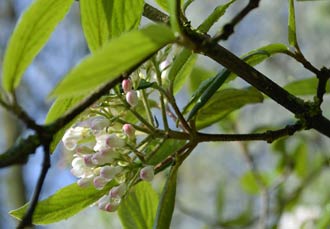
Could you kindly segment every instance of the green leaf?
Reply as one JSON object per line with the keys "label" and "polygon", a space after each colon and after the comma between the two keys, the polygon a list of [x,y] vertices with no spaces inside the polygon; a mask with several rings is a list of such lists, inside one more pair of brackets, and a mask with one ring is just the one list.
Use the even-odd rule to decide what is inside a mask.
{"label": "green leaf", "polygon": [[308,155],[307,148],[306,144],[302,143],[300,143],[296,148],[293,153],[295,164],[294,170],[298,177],[302,178],[306,176],[308,173],[309,162],[308,161]]}
{"label": "green leaf", "polygon": [[177,34],[181,34],[180,21],[178,20],[181,20],[178,16],[181,10],[178,5],[177,0],[167,0],[168,6],[168,10],[170,14],[170,21],[171,27],[174,33]]}
{"label": "green leaf", "polygon": [[126,197],[122,201],[118,210],[118,215],[121,221],[122,225],[124,229],[141,229],[152,228],[152,227],[156,214],[158,202],[158,195],[152,187],[150,183],[146,182],[140,182],[131,189]]}
{"label": "green leaf", "polygon": [[222,5],[217,6],[214,10],[204,21],[198,28],[199,31],[204,32],[208,32],[211,27],[223,16],[227,9],[232,3],[236,1],[237,0],[232,0],[227,3]]}
{"label": "green leaf", "polygon": [[176,58],[173,63],[169,72],[168,78],[171,83],[173,83],[173,90],[174,94],[180,90],[186,81],[186,79],[190,74],[194,66],[197,56],[196,54],[192,53],[192,51],[184,48],[181,52],[181,53],[176,56]]}
{"label": "green leaf", "polygon": [[51,96],[56,96],[67,97],[79,95],[95,90],[103,84],[112,80],[142,61],[169,43],[174,41],[175,37],[169,28],[164,25],[152,25],[138,31],[132,31],[112,40],[94,53],[86,58],[78,65],[70,71],[66,77],[58,84],[51,94]]}
{"label": "green leaf", "polygon": [[[156,165],[174,153],[182,147],[183,147],[186,142],[186,141],[174,139],[166,139],[166,140],[162,142],[162,139],[155,139],[149,144],[148,149],[147,151],[146,149],[146,155],[148,155],[148,157],[146,163],[152,165]],[[157,152],[153,153],[155,149],[156,151]]]}
{"label": "green leaf", "polygon": [[171,221],[174,209],[175,203],[176,190],[177,178],[178,169],[180,165],[181,164],[177,162],[176,164],[172,166],[168,177],[162,192],[159,204],[158,206],[156,218],[153,227],[153,229],[166,229],[170,228]]}
{"label": "green leaf", "polygon": [[[35,210],[33,217],[33,224],[42,225],[54,223],[68,218],[76,214],[85,208],[96,202],[100,198],[107,193],[117,183],[113,182],[109,182],[103,190],[96,190],[94,186],[87,187],[83,188],[79,186],[75,183],[65,187],[61,189],[51,196],[46,199],[39,202]],[[28,208],[28,203],[20,208],[13,210],[9,213],[14,217],[21,220],[25,213]]]}
{"label": "green leaf", "polygon": [[5,90],[12,93],[17,86],[18,86],[25,71],[42,48],[46,43],[57,25],[64,17],[69,10],[74,0],[37,0],[32,3],[22,15],[15,28],[8,44],[3,63],[3,74],[2,84]]}
{"label": "green leaf", "polygon": [[[317,91],[318,83],[318,79],[315,77],[311,77],[313,78],[310,78],[299,80],[294,81],[284,86],[284,89],[295,95],[315,95]],[[328,83],[327,82],[326,88],[326,92],[329,93],[330,91],[330,84]]]}
{"label": "green leaf", "polygon": [[[163,9],[168,12],[169,12],[169,7],[168,0],[155,0],[156,3]],[[181,6],[184,2],[184,0],[181,0]]]}
{"label": "green leaf", "polygon": [[94,51],[98,49],[106,43],[110,38],[118,36],[124,32],[131,31],[129,30],[135,29],[139,26],[143,10],[144,2],[143,0],[97,0],[99,1],[91,0],[80,0],[80,8],[82,25],[85,36],[90,50]]}
{"label": "green leaf", "polygon": [[[53,122],[62,116],[81,101],[82,101],[83,97],[79,95],[79,97],[68,98],[66,99],[58,98],[53,104],[48,112],[48,113],[45,120],[45,124],[49,124]],[[67,129],[73,124],[78,117],[76,117],[76,118],[72,120],[64,127],[53,136],[53,139],[50,146],[50,151],[53,152],[62,138],[66,130]]]}
{"label": "green leaf", "polygon": [[210,71],[202,67],[198,66],[195,65],[190,75],[189,85],[189,89],[192,93],[193,92],[198,89],[202,82],[211,77],[215,75],[216,75],[216,73],[212,71]]}
{"label": "green leaf", "polygon": [[289,9],[288,26],[288,40],[290,45],[294,47],[296,47],[298,46],[297,42],[296,31],[295,14],[294,0],[289,0]]}
{"label": "green leaf", "polygon": [[248,193],[254,195],[258,194],[260,191],[260,187],[259,183],[260,181],[261,182],[267,186],[269,186],[271,183],[272,177],[270,174],[264,173],[259,173],[260,177],[259,175],[258,179],[260,178],[259,182],[253,172],[251,171],[247,171],[240,179],[240,183],[243,189]]}
{"label": "green leaf", "polygon": [[221,90],[215,93],[212,97],[199,111],[196,116],[196,125],[197,129],[201,129],[211,125],[219,121],[231,112],[236,110],[240,108],[245,105],[255,103],[259,103],[263,101],[263,95],[257,90],[253,88],[249,88],[245,89],[227,89]]}
{"label": "green leaf", "polygon": [[[241,56],[241,59],[244,59],[245,62],[251,66],[254,66],[259,64],[272,56],[272,55],[280,53],[285,53],[289,50],[287,46],[283,44],[279,43],[274,43],[256,49],[249,52]],[[227,81],[228,82],[235,79],[237,75],[233,73],[231,73]]]}

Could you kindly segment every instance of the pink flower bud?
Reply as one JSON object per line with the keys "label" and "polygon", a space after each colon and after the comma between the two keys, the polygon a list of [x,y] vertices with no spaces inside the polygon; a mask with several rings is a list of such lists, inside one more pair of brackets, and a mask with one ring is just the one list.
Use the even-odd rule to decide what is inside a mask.
{"label": "pink flower bud", "polygon": [[122,167],[118,166],[111,166],[107,165],[107,166],[102,167],[100,171],[100,176],[106,179],[110,180],[112,179],[119,173],[123,170]]}
{"label": "pink flower bud", "polygon": [[130,124],[124,124],[122,128],[124,133],[130,138],[134,138],[135,136],[135,128]]}
{"label": "pink flower bud", "polygon": [[93,183],[96,189],[100,190],[104,188],[104,187],[108,182],[108,180],[100,176],[98,176],[93,179]]}
{"label": "pink flower bud", "polygon": [[127,189],[127,185],[124,183],[122,183],[118,186],[116,186],[112,188],[109,192],[109,196],[112,198],[121,198],[125,193]]}
{"label": "pink flower bud", "polygon": [[132,81],[129,79],[124,79],[122,82],[122,86],[124,93],[126,93],[131,90],[132,90]]}
{"label": "pink flower bud", "polygon": [[126,101],[133,107],[135,107],[138,103],[138,99],[137,92],[133,90],[131,90],[127,92],[126,97]]}
{"label": "pink flower bud", "polygon": [[147,166],[143,168],[140,171],[140,177],[142,180],[149,181],[149,182],[153,180],[154,176],[154,170],[153,166]]}

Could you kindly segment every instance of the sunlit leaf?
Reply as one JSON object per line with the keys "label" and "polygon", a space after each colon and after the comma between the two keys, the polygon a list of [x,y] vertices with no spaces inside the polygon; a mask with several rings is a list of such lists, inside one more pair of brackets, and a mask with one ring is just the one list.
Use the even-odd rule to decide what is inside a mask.
{"label": "sunlit leaf", "polygon": [[168,4],[168,10],[170,14],[170,22],[173,32],[180,34],[181,32],[180,24],[179,23],[181,19],[179,18],[178,17],[179,13],[181,9],[178,9],[178,7],[177,0],[167,0]]}
{"label": "sunlit leaf", "polygon": [[174,36],[170,29],[164,25],[152,25],[143,29],[126,33],[119,37],[113,39],[101,48],[86,58],[78,65],[70,71],[66,77],[58,84],[51,94],[51,96],[69,97],[70,96],[80,95],[95,90],[103,84],[112,80],[142,61],[152,54],[160,49],[167,44],[174,41]]}
{"label": "sunlit leaf", "polygon": [[214,10],[204,21],[198,28],[201,32],[208,32],[211,27],[223,16],[227,9],[232,3],[236,1],[237,0],[232,0],[227,3],[222,5],[217,6]]}
{"label": "sunlit leaf", "polygon": [[[111,182],[102,190],[96,190],[94,186],[87,187],[83,188],[79,186],[75,183],[65,187],[56,192],[55,194],[39,202],[35,210],[33,217],[33,224],[41,225],[54,223],[68,218],[76,214],[87,207],[94,203],[100,198],[107,193],[115,184],[115,182]],[[22,207],[12,211],[10,213],[12,216],[18,219],[22,219],[28,207],[28,203]]]}
{"label": "sunlit leaf", "polygon": [[180,165],[179,166],[179,163],[172,166],[168,177],[162,192],[158,206],[156,218],[153,227],[153,229],[166,229],[170,228],[171,221],[174,209],[175,203],[176,190],[177,178],[178,169]]}
{"label": "sunlit leaf", "polygon": [[[77,97],[69,98],[66,99],[58,98],[53,104],[47,114],[45,121],[46,124],[49,124],[53,122],[62,116],[81,101],[84,98],[81,96]],[[66,129],[70,127],[75,121],[77,119],[74,119],[64,127],[53,136],[53,139],[50,146],[50,151],[53,152],[57,146],[64,134]]]}
{"label": "sunlit leaf", "polygon": [[30,64],[46,43],[57,25],[64,17],[69,10],[74,0],[36,0],[30,5],[22,15],[16,26],[10,39],[7,48],[4,59],[3,68],[3,74],[2,85],[6,91],[11,92],[18,86],[25,71]]}
{"label": "sunlit leaf", "polygon": [[120,35],[121,33],[129,31],[138,27],[142,14],[144,2],[143,0],[97,0],[99,1],[91,0],[80,0],[81,18],[83,30],[89,47],[91,51],[95,51],[105,44],[110,38]]}
{"label": "sunlit leaf", "polygon": [[183,49],[180,54],[177,55],[176,58],[173,63],[169,72],[168,78],[173,84],[173,92],[175,93],[179,91],[186,82],[187,77],[189,76],[194,66],[196,59],[197,56],[192,51],[187,49]]}
{"label": "sunlit leaf", "polygon": [[155,218],[158,204],[158,195],[152,187],[150,183],[146,182],[141,182],[136,185],[129,191],[128,196],[123,199],[118,210],[118,214],[124,229],[141,229],[152,228],[153,223]]}
{"label": "sunlit leaf", "polygon": [[288,27],[288,40],[290,45],[294,47],[297,47],[296,27],[295,18],[295,13],[294,0],[289,0],[289,10]]}
{"label": "sunlit leaf", "polygon": [[255,103],[259,103],[263,101],[263,95],[257,90],[253,88],[249,88],[245,89],[227,89],[221,90],[215,93],[212,97],[198,112],[196,116],[196,128],[200,129],[204,128],[217,122],[233,111],[238,109],[245,105]]}

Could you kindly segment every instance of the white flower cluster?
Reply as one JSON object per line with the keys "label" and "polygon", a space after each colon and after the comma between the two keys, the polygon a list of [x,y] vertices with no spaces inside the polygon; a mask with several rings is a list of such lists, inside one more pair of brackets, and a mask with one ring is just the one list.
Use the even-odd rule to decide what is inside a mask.
{"label": "white flower cluster", "polygon": [[[82,187],[93,185],[96,189],[100,190],[104,189],[109,182],[113,180],[118,184],[109,191],[109,193],[98,200],[97,205],[100,209],[107,211],[115,211],[118,207],[122,199],[129,187],[130,181],[138,172],[141,180],[151,181],[154,175],[154,171],[153,166],[146,166],[141,169],[141,162],[137,163],[134,161],[136,157],[129,146],[134,146],[136,143],[135,128],[130,124],[111,125],[109,118],[99,114],[92,116],[70,128],[66,131],[62,139],[65,148],[73,153],[72,168],[71,173],[78,178],[77,184]],[[136,92],[132,90],[132,84],[130,80],[124,80],[122,84],[124,92],[126,97],[126,101],[133,107],[137,104],[137,99]]]}

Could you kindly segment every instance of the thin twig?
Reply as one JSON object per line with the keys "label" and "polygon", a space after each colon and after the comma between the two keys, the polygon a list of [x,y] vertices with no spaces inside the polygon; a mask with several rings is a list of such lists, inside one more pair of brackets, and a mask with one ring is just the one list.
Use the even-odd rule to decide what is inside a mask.
{"label": "thin twig", "polygon": [[278,130],[270,130],[263,133],[247,134],[213,134],[197,133],[197,137],[198,141],[202,142],[217,141],[266,141],[270,143],[279,138],[286,136],[290,136],[294,134],[296,132],[302,129],[302,125],[299,123],[295,123],[297,124],[290,125]]}
{"label": "thin twig", "polygon": [[22,220],[19,224],[17,228],[22,229],[27,227],[32,226],[32,218],[37,205],[46,176],[47,173],[50,167],[50,155],[49,146],[50,142],[48,142],[48,143],[44,145],[44,150],[43,154],[44,154],[42,165],[42,169],[40,173],[34,193],[29,205],[29,207]]}
{"label": "thin twig", "polygon": [[248,4],[233,18],[230,22],[224,25],[222,31],[218,34],[212,38],[215,42],[217,42],[221,40],[226,40],[234,33],[234,29],[237,24],[248,15],[251,11],[259,6],[259,4],[260,0],[250,0]]}

